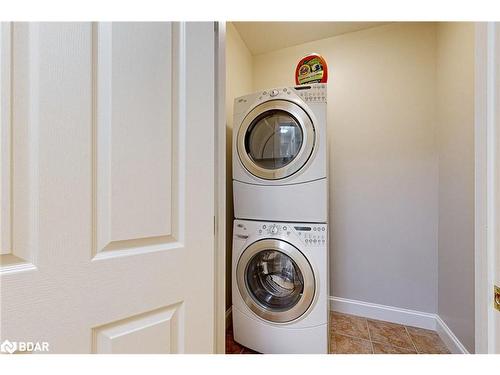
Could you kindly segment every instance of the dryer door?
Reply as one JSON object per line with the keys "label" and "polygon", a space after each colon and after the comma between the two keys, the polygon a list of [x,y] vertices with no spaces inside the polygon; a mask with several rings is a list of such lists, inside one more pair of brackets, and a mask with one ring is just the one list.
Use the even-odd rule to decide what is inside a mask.
{"label": "dryer door", "polygon": [[240,160],[246,169],[255,176],[263,179],[272,180],[282,179],[291,176],[302,168],[307,162],[313,152],[315,141],[315,132],[313,124],[307,113],[298,105],[292,102],[284,100],[272,100],[256,106],[244,119],[238,133],[237,142],[237,149]]}
{"label": "dryer door", "polygon": [[274,239],[264,239],[253,243],[244,251],[239,259],[236,272],[238,288],[243,299],[249,308],[262,319],[272,322],[283,323],[292,321],[302,316],[308,309],[314,299],[315,291],[315,280],[312,268],[305,256],[295,247],[285,241]]}

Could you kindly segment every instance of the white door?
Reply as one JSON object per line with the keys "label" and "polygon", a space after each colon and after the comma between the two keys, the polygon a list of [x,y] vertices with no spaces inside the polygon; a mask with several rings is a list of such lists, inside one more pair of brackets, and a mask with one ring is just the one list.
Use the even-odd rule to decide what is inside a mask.
{"label": "white door", "polygon": [[1,319],[0,343],[9,340],[7,348],[21,350],[23,342],[47,342],[51,353],[210,353],[214,349],[214,23],[3,23],[1,31],[1,128],[0,169]]}

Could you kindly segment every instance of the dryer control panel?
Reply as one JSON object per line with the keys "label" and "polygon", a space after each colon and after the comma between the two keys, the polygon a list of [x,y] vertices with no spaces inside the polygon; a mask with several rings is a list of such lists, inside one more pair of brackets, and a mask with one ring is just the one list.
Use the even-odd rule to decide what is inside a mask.
{"label": "dryer control panel", "polygon": [[293,228],[297,233],[299,237],[306,245],[313,246],[324,246],[327,242],[327,235],[326,224],[311,224],[309,225],[294,225]]}
{"label": "dryer control panel", "polygon": [[[304,85],[287,88],[274,88],[267,90],[261,92],[258,97],[259,100],[278,99],[285,99],[293,93],[294,93],[306,102],[310,102],[327,103],[327,85],[323,83],[316,83],[318,84]],[[241,98],[238,100],[242,101],[245,99]]]}
{"label": "dryer control panel", "polygon": [[326,84],[314,84],[308,85],[298,86],[294,87],[295,92],[300,98],[306,102],[314,102],[327,103],[327,88]]}

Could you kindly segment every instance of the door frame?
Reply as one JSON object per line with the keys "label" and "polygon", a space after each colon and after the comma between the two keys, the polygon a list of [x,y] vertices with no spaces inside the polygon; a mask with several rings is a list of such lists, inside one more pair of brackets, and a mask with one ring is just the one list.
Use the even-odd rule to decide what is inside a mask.
{"label": "door frame", "polygon": [[497,196],[500,196],[500,143],[498,139],[500,134],[500,90],[498,82],[500,71],[500,26],[492,22],[477,22],[476,26],[475,47],[475,353],[493,353],[500,344],[495,339],[495,319],[493,305],[493,287],[495,280],[495,252],[500,252],[500,201]]}
{"label": "door frame", "polygon": [[215,306],[214,337],[214,352],[218,354],[225,354],[225,337],[226,319],[225,296],[226,270],[226,125],[225,102],[226,58],[226,27],[225,22],[214,22],[215,41],[214,88],[214,101],[215,109],[214,113],[215,161],[215,191],[214,243],[215,255],[214,273],[215,291],[214,302]]}

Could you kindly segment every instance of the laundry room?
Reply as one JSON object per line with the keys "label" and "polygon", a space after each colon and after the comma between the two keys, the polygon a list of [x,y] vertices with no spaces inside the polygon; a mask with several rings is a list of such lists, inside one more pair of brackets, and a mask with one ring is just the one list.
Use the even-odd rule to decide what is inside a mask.
{"label": "laundry room", "polygon": [[[475,212],[474,89],[475,24],[464,22],[229,22],[225,23],[226,118],[226,353],[474,353],[475,347],[474,216]],[[301,66],[316,58],[313,70],[322,73],[314,80],[299,81]]]}

